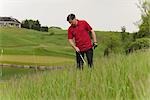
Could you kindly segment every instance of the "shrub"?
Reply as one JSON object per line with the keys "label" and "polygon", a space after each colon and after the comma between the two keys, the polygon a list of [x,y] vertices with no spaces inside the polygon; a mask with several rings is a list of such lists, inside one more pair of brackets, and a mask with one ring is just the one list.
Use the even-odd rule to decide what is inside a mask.
{"label": "shrub", "polygon": [[48,27],[47,26],[43,26],[39,29],[43,32],[48,32]]}
{"label": "shrub", "polygon": [[129,43],[129,44],[126,49],[126,54],[127,54],[134,51],[142,49],[146,49],[150,47],[150,38],[140,38],[138,39],[137,39],[133,42]]}

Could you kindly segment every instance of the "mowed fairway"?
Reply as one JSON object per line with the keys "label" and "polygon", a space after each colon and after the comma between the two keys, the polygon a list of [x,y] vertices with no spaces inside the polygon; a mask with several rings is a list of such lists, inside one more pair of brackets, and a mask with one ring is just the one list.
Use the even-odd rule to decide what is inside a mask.
{"label": "mowed fairway", "polygon": [[1,63],[12,64],[20,64],[35,65],[47,65],[52,66],[56,65],[55,66],[67,64],[75,62],[74,61],[74,59],[62,57],[45,56],[38,56],[34,55],[36,56],[32,55],[34,56],[30,55],[5,55],[0,57],[0,61]]}
{"label": "mowed fairway", "polygon": [[[28,64],[49,65],[56,65],[72,63],[74,56],[73,50],[72,49],[67,42],[67,38],[66,31],[60,30],[61,31],[56,30],[56,32],[53,30],[54,35],[51,35],[51,33],[52,29],[49,33],[44,32],[40,32],[32,30],[23,29],[9,28],[1,28],[0,35],[0,54],[1,52],[0,60],[1,63],[18,64]],[[3,54],[1,51],[3,50]]]}

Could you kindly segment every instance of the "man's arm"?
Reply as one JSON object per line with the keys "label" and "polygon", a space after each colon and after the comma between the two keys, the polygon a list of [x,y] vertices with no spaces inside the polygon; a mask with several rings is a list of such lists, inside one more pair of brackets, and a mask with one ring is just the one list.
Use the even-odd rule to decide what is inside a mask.
{"label": "man's arm", "polygon": [[94,43],[97,43],[96,35],[94,31],[95,30],[91,30],[92,38]]}
{"label": "man's arm", "polygon": [[91,30],[92,37],[94,44],[93,42],[93,46],[94,50],[98,45],[97,42],[96,35],[94,31],[95,30]]}
{"label": "man's arm", "polygon": [[74,42],[73,39],[68,39],[68,40],[70,44],[74,49],[75,51],[80,52],[80,49],[77,47],[76,47]]}

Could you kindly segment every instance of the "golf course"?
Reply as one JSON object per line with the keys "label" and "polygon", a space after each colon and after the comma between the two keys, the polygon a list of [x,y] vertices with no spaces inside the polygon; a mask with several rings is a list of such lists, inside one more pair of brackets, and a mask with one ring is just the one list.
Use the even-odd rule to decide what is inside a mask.
{"label": "golf course", "polygon": [[[49,32],[44,32],[36,31],[31,29],[19,28],[0,28],[0,48],[1,52],[0,59],[0,64],[20,65],[41,66],[51,66],[55,67],[60,66],[64,69],[48,70],[42,70],[26,68],[5,67],[1,67],[0,95],[0,100],[69,100],[132,100],[150,100],[150,84],[150,50],[146,49],[136,50],[135,52],[128,54],[125,53],[124,46],[126,43],[122,41],[120,32],[109,32],[95,31],[97,37],[98,43],[98,47],[94,51],[94,69],[87,68],[89,67],[84,65],[84,70],[77,70],[76,68],[75,55],[74,51],[68,42],[67,37],[67,31],[65,30],[54,28],[49,28]],[[111,44],[111,49],[108,56],[104,56],[104,52]],[[130,41],[133,35],[131,33],[127,33],[126,42]]]}
{"label": "golf course", "polygon": [[75,0],[77,1],[69,0],[0,0],[0,100],[150,100],[150,0]]}

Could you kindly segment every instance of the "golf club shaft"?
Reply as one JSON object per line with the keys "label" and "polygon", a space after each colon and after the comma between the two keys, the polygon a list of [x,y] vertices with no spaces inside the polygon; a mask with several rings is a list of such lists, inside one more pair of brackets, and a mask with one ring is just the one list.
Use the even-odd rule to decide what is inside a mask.
{"label": "golf club shaft", "polygon": [[81,54],[81,53],[78,52],[81,58],[85,65],[86,65],[86,62]]}

